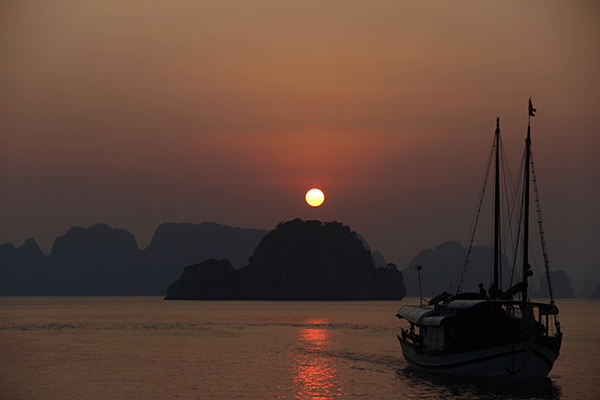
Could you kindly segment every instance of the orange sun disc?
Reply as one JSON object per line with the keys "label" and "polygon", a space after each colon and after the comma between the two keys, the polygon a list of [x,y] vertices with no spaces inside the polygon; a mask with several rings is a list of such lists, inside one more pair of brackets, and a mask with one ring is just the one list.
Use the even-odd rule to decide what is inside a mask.
{"label": "orange sun disc", "polygon": [[318,207],[323,204],[325,198],[324,194],[321,190],[317,188],[313,188],[308,191],[305,196],[306,201],[310,206],[314,207]]}

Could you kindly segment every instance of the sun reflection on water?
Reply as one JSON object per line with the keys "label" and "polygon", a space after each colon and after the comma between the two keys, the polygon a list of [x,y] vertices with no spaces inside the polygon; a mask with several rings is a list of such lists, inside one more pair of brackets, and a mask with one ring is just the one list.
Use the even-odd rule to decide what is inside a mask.
{"label": "sun reflection on water", "polygon": [[340,388],[336,386],[336,378],[337,372],[334,364],[334,360],[329,354],[334,345],[331,331],[323,327],[325,321],[321,320],[312,320],[308,322],[311,325],[300,330],[298,339],[299,351],[296,357],[294,368],[295,373],[294,380],[297,391],[295,395],[296,399],[326,400],[334,398],[341,395],[339,392]]}

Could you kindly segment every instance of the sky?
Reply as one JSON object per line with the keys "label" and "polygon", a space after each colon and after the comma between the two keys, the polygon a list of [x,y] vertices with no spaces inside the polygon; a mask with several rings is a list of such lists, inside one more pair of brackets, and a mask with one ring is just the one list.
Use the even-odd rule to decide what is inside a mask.
{"label": "sky", "polygon": [[[577,291],[587,277],[600,279],[600,134],[600,5],[594,1],[251,1],[4,1],[0,2],[0,242],[19,245],[32,236],[47,255],[54,240],[75,225],[86,227],[100,222],[131,231],[144,249],[160,222],[213,222],[246,228],[272,229],[280,222],[296,218],[343,222],[364,237],[372,248],[403,269],[421,251],[451,240],[466,244],[498,116],[508,158],[516,169],[522,153],[528,122],[527,103],[530,95],[538,113],[531,120],[534,159],[551,268],[568,271]],[[312,186],[322,188],[327,200],[315,209],[305,204],[304,195]]]}

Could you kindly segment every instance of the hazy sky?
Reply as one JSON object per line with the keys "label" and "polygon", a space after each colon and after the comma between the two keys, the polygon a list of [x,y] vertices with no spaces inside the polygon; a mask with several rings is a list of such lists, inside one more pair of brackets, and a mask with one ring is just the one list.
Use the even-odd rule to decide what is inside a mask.
{"label": "hazy sky", "polygon": [[[552,269],[568,270],[577,286],[587,277],[600,278],[600,7],[596,1],[131,1],[5,1],[0,4],[0,242],[19,245],[32,236],[47,254],[54,240],[75,225],[86,227],[98,222],[130,230],[144,249],[159,223],[213,221],[235,227],[271,229],[279,222],[297,218],[341,221],[359,233],[390,262],[404,268],[419,251],[453,239],[465,245],[493,135],[496,117],[500,117],[504,145],[516,171],[527,128],[527,101],[530,95],[538,112],[532,120],[533,149]],[[326,193],[325,205],[314,209],[304,203],[304,193],[315,185]]]}

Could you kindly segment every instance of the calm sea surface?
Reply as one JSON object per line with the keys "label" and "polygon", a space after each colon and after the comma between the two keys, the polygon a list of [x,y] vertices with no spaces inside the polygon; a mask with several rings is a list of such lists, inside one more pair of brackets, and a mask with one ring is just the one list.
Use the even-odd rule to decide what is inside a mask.
{"label": "calm sea surface", "polygon": [[311,302],[167,301],[154,297],[0,297],[0,399],[333,399],[337,398],[388,399],[600,399],[600,301],[558,300],[564,336],[561,354],[547,380],[519,384],[503,381],[445,378],[414,372],[404,360],[396,337],[399,321],[394,317],[400,305],[416,303],[417,299],[406,299],[401,302]]}

